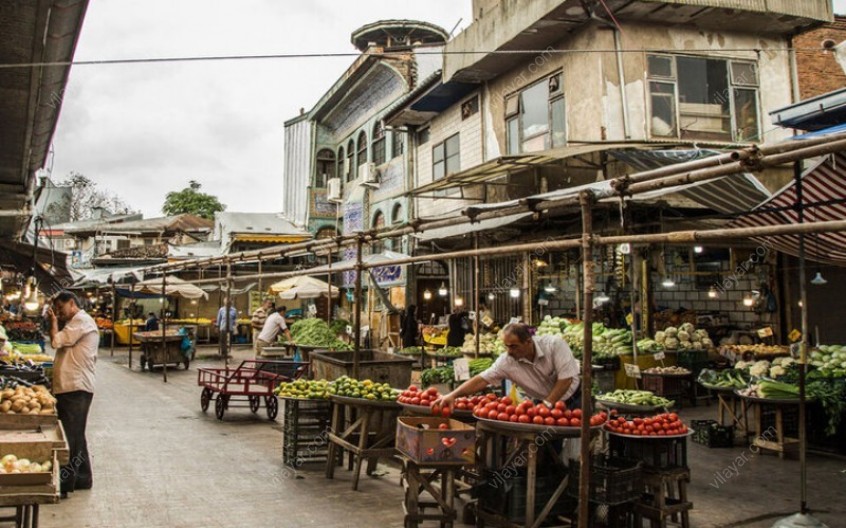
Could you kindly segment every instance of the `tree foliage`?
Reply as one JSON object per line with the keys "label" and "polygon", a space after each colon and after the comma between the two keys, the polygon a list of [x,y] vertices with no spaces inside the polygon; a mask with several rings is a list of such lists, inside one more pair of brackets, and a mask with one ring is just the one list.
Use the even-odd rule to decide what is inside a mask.
{"label": "tree foliage", "polygon": [[208,219],[213,219],[216,212],[221,212],[225,210],[226,206],[220,202],[217,197],[200,191],[201,184],[191,179],[189,186],[179,191],[169,192],[166,196],[165,202],[162,208],[164,214],[170,216],[181,214],[193,214]]}
{"label": "tree foliage", "polygon": [[[67,206],[69,211],[69,221],[74,222],[93,218],[95,209],[103,209],[108,215],[119,215],[130,214],[134,211],[123,199],[113,192],[103,190],[99,188],[97,183],[79,172],[71,171],[66,179],[55,182],[56,186],[71,188],[70,202]],[[65,208],[65,204],[58,204],[53,207]]]}

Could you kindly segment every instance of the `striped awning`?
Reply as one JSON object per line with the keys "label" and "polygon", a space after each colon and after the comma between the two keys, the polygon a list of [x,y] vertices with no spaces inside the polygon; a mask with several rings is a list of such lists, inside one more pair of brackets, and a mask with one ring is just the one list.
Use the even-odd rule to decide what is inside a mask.
{"label": "striped awning", "polygon": [[[827,157],[804,172],[802,176],[802,202],[804,206],[805,222],[830,221],[846,219],[846,153],[837,153]],[[799,223],[798,213],[795,208],[797,200],[797,191],[795,183],[791,183],[773,196],[773,198],[754,209],[751,213],[732,222],[732,227],[748,227],[782,225]],[[807,259],[846,267],[846,232],[812,234],[805,237],[805,254]],[[770,245],[778,251],[795,256],[799,256],[799,235],[761,238],[761,242]]]}

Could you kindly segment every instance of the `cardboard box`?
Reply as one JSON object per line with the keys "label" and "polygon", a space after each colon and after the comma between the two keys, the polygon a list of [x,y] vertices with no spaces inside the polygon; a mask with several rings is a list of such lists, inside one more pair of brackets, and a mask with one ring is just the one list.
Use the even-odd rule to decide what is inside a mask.
{"label": "cardboard box", "polygon": [[[408,417],[402,416],[397,420],[396,448],[415,462],[421,464],[455,464],[460,465],[473,464],[475,459],[475,442],[476,438],[475,427],[452,419],[439,417]],[[449,424],[449,429],[439,429],[440,424]]]}

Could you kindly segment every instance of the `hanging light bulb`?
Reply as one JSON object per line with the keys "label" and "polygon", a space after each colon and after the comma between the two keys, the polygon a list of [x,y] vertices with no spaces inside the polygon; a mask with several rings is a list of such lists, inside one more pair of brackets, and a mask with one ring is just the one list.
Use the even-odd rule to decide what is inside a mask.
{"label": "hanging light bulb", "polygon": [[518,298],[520,295],[520,290],[517,288],[511,288],[509,292],[511,298]]}
{"label": "hanging light bulb", "polygon": [[28,291],[28,295],[26,296],[23,304],[26,311],[34,312],[38,310],[40,304],[38,298],[38,292],[34,276],[28,280],[27,287]]}
{"label": "hanging light bulb", "polygon": [[668,288],[674,287],[676,284],[674,280],[669,276],[665,277],[661,284],[662,284],[663,287]]}
{"label": "hanging light bulb", "polygon": [[489,301],[490,300],[492,301],[496,299],[496,295],[494,292],[490,292],[487,297]]}
{"label": "hanging light bulb", "polygon": [[460,296],[456,296],[454,303],[456,307],[463,307],[464,303],[464,301],[462,297]]}
{"label": "hanging light bulb", "polygon": [[544,291],[548,293],[553,293],[557,291],[557,288],[550,282],[544,287]]}
{"label": "hanging light bulb", "polygon": [[712,299],[717,298],[718,294],[716,288],[713,286],[712,285],[709,289],[708,293],[708,297]]}
{"label": "hanging light bulb", "polygon": [[747,307],[751,307],[754,303],[754,300],[751,293],[746,293],[743,298],[743,305]]}
{"label": "hanging light bulb", "polygon": [[702,246],[696,245],[698,246],[694,246],[693,251],[694,249],[694,253],[699,254],[703,253],[704,249]]}
{"label": "hanging light bulb", "polygon": [[426,289],[423,293],[423,298],[426,302],[427,301],[431,300],[432,296],[432,292],[430,290]]}
{"label": "hanging light bulb", "polygon": [[605,303],[610,301],[610,297],[604,292],[600,292],[594,299],[595,302],[600,304]]}
{"label": "hanging light bulb", "polygon": [[439,286],[438,294],[442,297],[446,297],[448,294],[448,289],[443,281],[440,287]]}
{"label": "hanging light bulb", "polygon": [[822,275],[820,271],[817,271],[816,275],[810,282],[814,285],[824,285],[828,283],[828,282]]}

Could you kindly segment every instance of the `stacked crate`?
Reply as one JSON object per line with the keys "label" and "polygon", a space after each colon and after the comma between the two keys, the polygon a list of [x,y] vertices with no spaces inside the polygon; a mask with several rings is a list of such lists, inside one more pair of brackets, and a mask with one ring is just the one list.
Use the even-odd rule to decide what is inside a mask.
{"label": "stacked crate", "polygon": [[320,462],[326,460],[328,449],[328,435],[331,417],[331,403],[327,400],[317,400],[281,398],[283,405],[283,463],[288,466],[297,467],[307,462]]}

